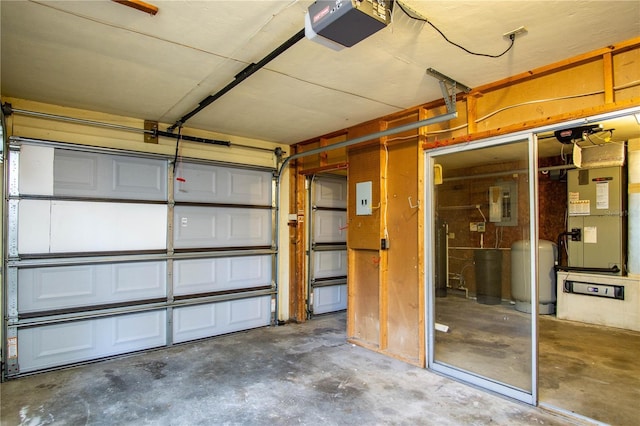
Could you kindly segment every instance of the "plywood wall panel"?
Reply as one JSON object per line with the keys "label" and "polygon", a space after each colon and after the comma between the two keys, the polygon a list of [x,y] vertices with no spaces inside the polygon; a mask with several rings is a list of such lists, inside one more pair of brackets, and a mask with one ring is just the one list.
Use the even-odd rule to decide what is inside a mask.
{"label": "plywood wall panel", "polygon": [[348,289],[349,294],[348,317],[348,338],[356,340],[369,346],[377,347],[380,343],[380,334],[379,271],[380,259],[378,251],[372,250],[357,250],[349,249],[349,258]]}
{"label": "plywood wall panel", "polygon": [[[528,120],[534,120],[595,106],[600,105],[604,102],[603,62],[594,60],[590,62],[559,71],[526,81],[514,86],[510,86],[484,93],[477,100],[477,116],[481,118],[500,111],[496,114],[477,123],[477,131],[482,131],[494,129]],[[569,99],[568,96],[586,95]],[[501,111],[505,106],[510,108]]]}
{"label": "plywood wall panel", "polygon": [[348,203],[348,231],[347,236],[349,248],[376,250],[380,247],[380,217],[381,212],[380,203],[380,147],[376,145],[370,145],[365,147],[349,150],[348,193],[356,195],[356,183],[372,181],[372,203],[374,207],[371,215],[356,215],[355,204],[356,200],[355,196],[350,196]]}
{"label": "plywood wall panel", "polygon": [[418,182],[415,178],[418,166],[418,137],[403,142],[390,144],[388,151],[387,189],[388,197],[387,226],[389,235],[390,247],[387,251],[388,269],[386,276],[387,307],[387,352],[416,361],[419,357],[420,318],[419,305],[419,287],[421,283],[418,265],[418,217],[421,213],[418,208]]}
{"label": "plywood wall panel", "polygon": [[640,48],[628,51],[622,52],[613,56],[614,82],[615,93],[614,98],[616,101],[620,101],[640,98],[640,87],[637,83],[640,79]]}

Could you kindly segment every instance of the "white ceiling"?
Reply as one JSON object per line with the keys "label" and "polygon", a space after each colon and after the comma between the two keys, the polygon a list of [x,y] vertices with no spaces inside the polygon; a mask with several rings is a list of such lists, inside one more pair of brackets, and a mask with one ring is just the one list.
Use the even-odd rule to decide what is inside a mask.
{"label": "white ceiling", "polygon": [[[528,32],[518,37],[512,50],[498,59],[475,56],[447,43],[430,25],[410,19],[396,6],[390,26],[348,49],[336,52],[305,38],[188,121],[186,126],[228,134],[290,144],[443,97],[437,80],[424,72],[431,67],[472,88],[640,35],[640,1],[401,1],[430,20],[451,40],[477,53],[499,54],[509,46],[503,34],[524,25]],[[201,100],[230,83],[236,74],[252,62],[257,62],[304,27],[304,16],[312,0],[216,1],[148,1],[160,8],[155,17],[110,1],[0,1],[1,24],[1,95],[169,123],[173,123],[196,107]]]}

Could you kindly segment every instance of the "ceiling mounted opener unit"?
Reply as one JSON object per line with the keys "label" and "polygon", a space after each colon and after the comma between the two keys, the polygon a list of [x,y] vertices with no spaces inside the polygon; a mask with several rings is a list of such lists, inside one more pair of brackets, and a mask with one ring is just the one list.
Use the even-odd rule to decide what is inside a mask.
{"label": "ceiling mounted opener unit", "polygon": [[346,47],[350,47],[385,27],[390,23],[392,1],[387,0],[317,0],[307,9],[312,32],[307,30],[307,37],[313,40],[310,36],[316,34]]}

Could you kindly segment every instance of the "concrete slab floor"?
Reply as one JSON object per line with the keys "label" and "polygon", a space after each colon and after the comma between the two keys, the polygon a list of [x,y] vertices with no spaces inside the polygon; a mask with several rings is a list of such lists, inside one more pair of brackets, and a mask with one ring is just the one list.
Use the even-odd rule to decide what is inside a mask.
{"label": "concrete slab floor", "polygon": [[[539,343],[538,352],[538,400],[548,408],[586,417],[606,424],[635,426],[639,424],[640,412],[640,364],[637,357],[640,352],[640,332],[558,319],[552,315],[540,315],[538,326]],[[523,389],[531,389],[531,315],[518,312],[512,304],[482,305],[471,299],[449,295],[445,298],[436,298],[436,322],[449,326],[448,333],[436,332],[435,360]]]}
{"label": "concrete slab floor", "polygon": [[321,317],[306,323],[258,329],[62,370],[38,374],[8,381],[0,385],[1,406],[0,423],[4,425],[167,425],[260,424],[281,425],[304,424],[341,425],[345,424],[452,425],[554,425],[580,424],[575,421],[471,387],[405,363],[347,343],[345,337],[346,322],[344,312]]}

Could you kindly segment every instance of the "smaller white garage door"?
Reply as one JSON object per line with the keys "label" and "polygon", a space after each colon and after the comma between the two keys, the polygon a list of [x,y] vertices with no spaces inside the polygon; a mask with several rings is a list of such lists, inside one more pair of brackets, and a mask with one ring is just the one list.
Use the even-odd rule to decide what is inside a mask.
{"label": "smaller white garage door", "polygon": [[312,200],[310,225],[309,276],[308,295],[310,315],[328,313],[346,309],[347,303],[347,288],[346,284],[347,268],[346,234],[347,230],[347,181],[345,177],[337,176],[317,176],[312,179],[310,200]]}

